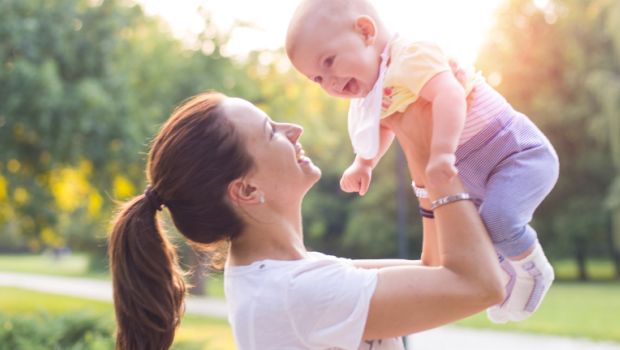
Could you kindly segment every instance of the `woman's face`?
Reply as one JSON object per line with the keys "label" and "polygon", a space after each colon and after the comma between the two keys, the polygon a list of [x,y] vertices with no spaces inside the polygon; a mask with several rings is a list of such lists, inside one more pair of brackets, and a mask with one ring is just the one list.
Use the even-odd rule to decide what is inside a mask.
{"label": "woman's face", "polygon": [[267,201],[277,201],[282,204],[294,199],[301,198],[314,183],[320,178],[321,172],[304,153],[299,140],[303,130],[299,125],[275,122],[265,113],[249,102],[238,98],[226,98],[222,103],[225,115],[232,121],[244,140],[255,164],[252,176],[259,186]]}

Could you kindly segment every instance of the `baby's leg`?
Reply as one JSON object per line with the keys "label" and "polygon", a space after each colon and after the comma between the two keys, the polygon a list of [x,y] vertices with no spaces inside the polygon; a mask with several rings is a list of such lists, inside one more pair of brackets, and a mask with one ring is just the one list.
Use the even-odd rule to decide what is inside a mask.
{"label": "baby's leg", "polygon": [[501,162],[489,178],[486,194],[480,212],[498,252],[502,255],[500,262],[509,277],[507,285],[507,299],[501,304],[488,309],[488,317],[495,322],[517,321],[526,319],[537,309],[555,277],[553,271],[538,243],[536,231],[529,225],[535,210],[552,188],[557,180],[558,170],[557,156],[551,147],[545,143],[514,154]]}

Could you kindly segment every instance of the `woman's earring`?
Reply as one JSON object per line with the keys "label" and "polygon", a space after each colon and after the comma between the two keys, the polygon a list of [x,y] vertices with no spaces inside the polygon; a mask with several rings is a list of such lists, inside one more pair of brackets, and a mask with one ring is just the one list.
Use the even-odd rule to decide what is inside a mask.
{"label": "woman's earring", "polygon": [[261,193],[259,198],[259,202],[260,204],[264,204],[265,202],[265,198],[263,194]]}

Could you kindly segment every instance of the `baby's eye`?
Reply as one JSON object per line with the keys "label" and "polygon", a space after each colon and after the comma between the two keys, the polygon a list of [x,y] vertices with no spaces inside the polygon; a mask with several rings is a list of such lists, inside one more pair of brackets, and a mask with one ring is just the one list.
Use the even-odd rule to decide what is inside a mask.
{"label": "baby's eye", "polygon": [[317,76],[312,79],[315,83],[321,84],[322,82],[322,77],[318,76]]}
{"label": "baby's eye", "polygon": [[326,58],[324,62],[324,66],[327,68],[331,67],[334,61],[335,57],[336,56],[331,56],[327,58]]}

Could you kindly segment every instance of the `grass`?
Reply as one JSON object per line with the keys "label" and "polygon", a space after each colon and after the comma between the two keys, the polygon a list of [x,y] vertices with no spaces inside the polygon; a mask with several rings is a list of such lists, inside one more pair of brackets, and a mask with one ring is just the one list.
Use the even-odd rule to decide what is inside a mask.
{"label": "grass", "polygon": [[[0,310],[7,315],[19,315],[43,312],[54,315],[77,313],[92,313],[113,320],[113,309],[111,303],[37,292],[16,288],[0,287]],[[193,316],[185,316],[175,338],[175,344],[182,345],[183,349],[226,350],[235,349],[232,333],[230,328],[225,320],[191,315]]]}
{"label": "grass", "polygon": [[44,293],[10,287],[0,287],[0,310],[5,314],[26,314],[38,312],[45,312],[54,315],[58,315],[63,313],[80,312],[90,312],[108,316],[112,316],[113,309],[110,303],[101,301],[97,301]]}
{"label": "grass", "polygon": [[517,331],[541,333],[573,337],[589,338],[595,340],[608,340],[620,342],[620,283],[563,283],[557,282],[552,287],[540,308],[530,319],[522,322],[496,325],[487,320],[485,312],[456,323],[461,326],[508,331]]}
{"label": "grass", "polygon": [[[103,279],[110,279],[110,274],[106,271],[101,271],[95,272],[89,271],[89,257],[85,254],[72,254],[64,256],[59,259],[54,259],[51,255],[41,254],[0,254],[0,271],[28,273],[72,277],[77,277]],[[220,273],[212,273],[207,277],[206,284],[207,295],[216,298],[224,298],[223,281],[223,275]]]}
{"label": "grass", "polygon": [[51,255],[43,254],[9,254],[5,255],[0,255],[0,271],[4,271],[30,273],[74,277],[85,277],[102,279],[107,277],[107,272],[93,272],[89,271],[89,257],[85,254],[72,254],[64,256],[58,259],[54,259]]}

